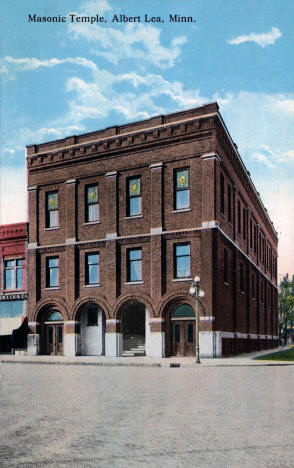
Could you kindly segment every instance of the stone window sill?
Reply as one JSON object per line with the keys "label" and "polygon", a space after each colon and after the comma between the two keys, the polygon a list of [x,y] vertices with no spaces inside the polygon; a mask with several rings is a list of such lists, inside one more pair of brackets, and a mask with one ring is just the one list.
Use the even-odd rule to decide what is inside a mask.
{"label": "stone window sill", "polygon": [[91,225],[101,224],[100,220],[96,220],[98,221],[85,222],[82,224],[86,226]]}
{"label": "stone window sill", "polygon": [[144,281],[132,281],[128,282],[125,282],[125,285],[131,285],[144,284]]}
{"label": "stone window sill", "polygon": [[55,226],[57,227],[48,227],[44,229],[45,231],[60,230],[60,226]]}
{"label": "stone window sill", "polygon": [[175,282],[180,282],[191,281],[194,279],[191,277],[187,277],[183,278],[176,278],[171,281]]}
{"label": "stone window sill", "polygon": [[48,287],[44,288],[45,291],[56,290],[60,290],[60,287],[58,286],[53,286],[55,287],[51,286],[53,287]]}
{"label": "stone window sill", "polygon": [[128,220],[134,219],[141,218],[145,217],[142,215],[144,214],[137,214],[139,215],[128,216],[123,219]]}
{"label": "stone window sill", "polygon": [[172,213],[179,213],[192,211],[192,209],[190,208],[182,208],[184,209],[172,210]]}
{"label": "stone window sill", "polygon": [[92,284],[84,285],[85,288],[90,288],[101,287],[101,284],[99,283],[94,283],[96,284]]}

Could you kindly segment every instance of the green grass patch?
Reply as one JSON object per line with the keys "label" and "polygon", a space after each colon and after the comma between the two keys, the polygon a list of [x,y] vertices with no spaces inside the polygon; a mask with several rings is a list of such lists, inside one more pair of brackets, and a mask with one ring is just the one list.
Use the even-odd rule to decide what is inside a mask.
{"label": "green grass patch", "polygon": [[294,347],[291,348],[284,351],[277,352],[269,354],[257,358],[255,359],[262,360],[281,361],[294,361]]}

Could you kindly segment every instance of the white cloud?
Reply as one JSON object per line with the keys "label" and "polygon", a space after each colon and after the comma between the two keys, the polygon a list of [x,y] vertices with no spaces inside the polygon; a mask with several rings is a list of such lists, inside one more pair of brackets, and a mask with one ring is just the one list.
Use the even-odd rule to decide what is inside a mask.
{"label": "white cloud", "polygon": [[266,47],[266,46],[274,44],[276,40],[282,36],[282,35],[279,29],[275,27],[272,27],[271,31],[267,33],[261,33],[259,34],[255,33],[251,33],[247,35],[242,35],[235,38],[227,41],[230,44],[236,45],[247,42],[254,42],[258,45],[262,47]]}
{"label": "white cloud", "polygon": [[[187,40],[185,36],[176,36],[167,47],[161,44],[161,30],[153,25],[138,23],[129,23],[125,25],[120,25],[119,29],[103,25],[95,24],[73,22],[68,25],[68,31],[71,39],[78,40],[83,39],[90,43],[97,44],[99,48],[91,50],[92,53],[103,57],[113,64],[118,64],[120,60],[130,59],[140,60],[151,63],[158,67],[164,68],[174,66],[181,53],[181,47]],[[75,12],[76,15],[90,15],[112,10],[112,8],[107,2],[103,2],[102,11],[99,6],[101,2],[84,2],[79,13]]]}
{"label": "white cloud", "polygon": [[10,56],[6,56],[4,60],[15,68],[24,71],[34,71],[41,67],[50,68],[59,65],[66,64],[66,63],[70,64],[79,65],[90,69],[93,71],[95,71],[97,67],[93,61],[81,57],[60,59],[54,58],[46,60],[40,60],[34,57],[30,58],[24,58],[16,59]]}
{"label": "white cloud", "polygon": [[6,153],[10,155],[14,155],[15,154],[15,150],[12,148],[4,148],[3,151],[3,153]]}
{"label": "white cloud", "polygon": [[264,163],[267,167],[272,168],[274,168],[274,164],[270,162],[269,158],[265,154],[258,152],[254,152],[251,157],[259,162]]}
{"label": "white cloud", "polygon": [[111,11],[112,9],[111,5],[105,0],[90,0],[82,3],[82,8],[81,6],[82,11],[86,11],[88,14],[95,15],[98,13],[101,15],[107,12],[107,11]]}
{"label": "white cloud", "polygon": [[0,173],[0,224],[5,224],[26,221],[27,217],[26,215],[27,211],[26,204],[26,186],[25,169],[22,167],[8,167],[2,166]]}
{"label": "white cloud", "polygon": [[[167,81],[160,75],[154,74],[140,75],[136,72],[115,75],[108,72],[98,70],[93,76],[92,81],[88,82],[78,77],[74,77],[68,80],[66,84],[66,88],[68,92],[74,93],[74,99],[70,99],[70,111],[63,120],[77,123],[90,118],[98,118],[107,117],[110,112],[116,112],[128,120],[148,118],[152,115],[170,111],[178,108],[186,108],[196,106],[208,100],[201,96],[198,90],[185,90],[182,83],[176,81],[172,82]],[[127,88],[123,93],[120,89],[120,83],[127,83]],[[166,102],[169,97],[169,104]]]}
{"label": "white cloud", "polygon": [[277,102],[277,106],[284,111],[288,112],[289,113],[293,113],[294,115],[294,99],[286,99],[286,98]]}
{"label": "white cloud", "polygon": [[294,160],[294,150],[289,150],[291,151],[288,151],[285,153],[288,159],[289,158],[290,160]]}

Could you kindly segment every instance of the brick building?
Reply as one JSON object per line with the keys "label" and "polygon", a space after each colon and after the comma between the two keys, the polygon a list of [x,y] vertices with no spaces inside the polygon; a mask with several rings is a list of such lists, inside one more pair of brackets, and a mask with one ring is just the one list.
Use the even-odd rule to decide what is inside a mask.
{"label": "brick building", "polygon": [[27,223],[15,223],[17,224],[0,225],[0,262],[1,266],[0,271],[0,352],[6,352],[14,349],[21,348],[25,349],[27,345],[27,300],[26,277],[26,255]]}
{"label": "brick building", "polygon": [[30,354],[100,355],[116,356],[145,353],[151,357],[195,354],[195,302],[188,292],[193,276],[199,275],[205,295],[199,306],[200,355],[214,357],[270,347],[277,343],[277,234],[223,121],[216,102],[201,107],[60,140],[27,147],[27,159],[30,231],[28,249],[28,273],[30,288],[28,313],[30,330],[28,350]]}

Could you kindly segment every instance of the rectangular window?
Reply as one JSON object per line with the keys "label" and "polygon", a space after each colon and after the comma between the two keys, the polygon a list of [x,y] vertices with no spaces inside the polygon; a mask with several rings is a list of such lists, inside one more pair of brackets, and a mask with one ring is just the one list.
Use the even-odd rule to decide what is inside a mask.
{"label": "rectangular window", "polygon": [[252,299],[255,299],[255,276],[256,275],[252,274]]}
{"label": "rectangular window", "polygon": [[224,214],[225,198],[224,180],[224,178],[223,173],[222,175],[221,173],[220,182],[221,199],[221,213]]}
{"label": "rectangular window", "polygon": [[243,239],[246,240],[247,236],[247,221],[246,210],[247,209],[243,208]]}
{"label": "rectangular window", "polygon": [[128,264],[127,278],[128,282],[142,281],[142,250],[141,248],[137,248],[135,249],[131,249],[127,250],[127,266]]}
{"label": "rectangular window", "polygon": [[232,197],[231,186],[229,185],[228,184],[227,189],[228,195],[227,193],[228,198],[227,203],[228,201],[228,221],[231,222],[232,218]]}
{"label": "rectangular window", "polygon": [[174,248],[174,260],[175,258],[174,265],[175,269],[174,274],[175,278],[183,278],[190,277],[190,245],[188,244],[181,244],[179,245],[175,245]]}
{"label": "rectangular window", "polygon": [[174,181],[175,189],[174,191],[175,195],[174,206],[175,210],[185,209],[190,207],[190,200],[189,177],[189,170],[187,169],[175,170],[175,183]]}
{"label": "rectangular window", "polygon": [[140,177],[137,177],[133,178],[127,179],[127,216],[134,216],[142,214],[142,206],[141,185],[141,181]]}
{"label": "rectangular window", "polygon": [[98,311],[97,307],[91,305],[87,307],[87,326],[97,326],[98,324]]}
{"label": "rectangular window", "polygon": [[46,228],[58,227],[59,225],[59,211],[58,196],[58,192],[56,191],[54,192],[50,192],[46,194]]}
{"label": "rectangular window", "polygon": [[92,185],[90,186],[86,186],[86,199],[85,222],[95,222],[99,221],[99,210],[98,189],[98,185]]}
{"label": "rectangular window", "polygon": [[238,233],[241,234],[241,205],[239,200],[238,203]]}
{"label": "rectangular window", "polygon": [[264,287],[263,280],[261,280],[260,285],[260,300],[262,304],[264,301]]}
{"label": "rectangular window", "polygon": [[228,283],[228,257],[227,253],[228,254],[226,249],[225,248],[223,253],[224,255],[224,271],[223,269],[224,277],[224,282],[227,283]]}
{"label": "rectangular window", "polygon": [[241,262],[240,267],[240,291],[243,292],[244,292],[244,266]]}
{"label": "rectangular window", "polygon": [[256,254],[257,250],[257,227],[255,223],[254,225],[254,251]]}
{"label": "rectangular window", "polygon": [[4,260],[4,290],[14,290],[23,289],[23,274],[24,264],[23,259],[15,259],[11,260]]}
{"label": "rectangular window", "polygon": [[194,341],[194,325],[192,324],[187,324],[187,342],[189,343],[193,343]]}
{"label": "rectangular window", "polygon": [[86,284],[89,285],[99,284],[99,279],[100,281],[99,274],[99,254],[97,253],[87,253],[85,257],[86,263],[85,268],[86,266]]}
{"label": "rectangular window", "polygon": [[47,288],[54,287],[58,287],[59,285],[59,258],[57,257],[48,257],[46,260],[46,286]]}
{"label": "rectangular window", "polygon": [[252,221],[250,218],[250,248],[253,248],[253,228]]}

